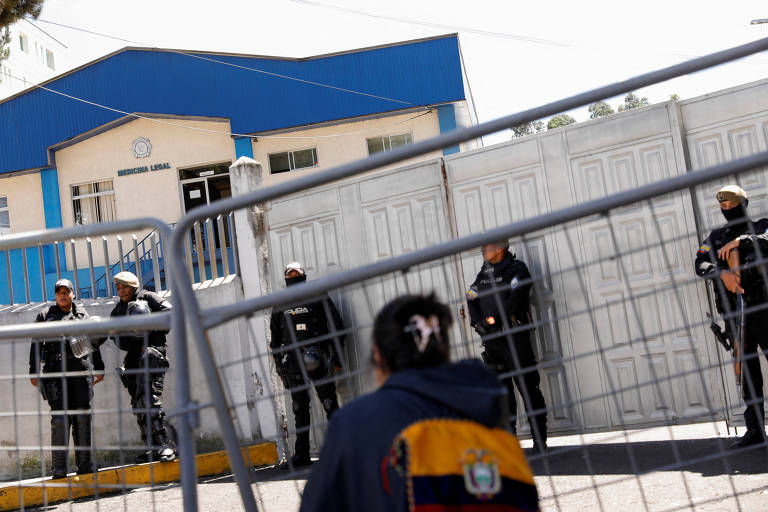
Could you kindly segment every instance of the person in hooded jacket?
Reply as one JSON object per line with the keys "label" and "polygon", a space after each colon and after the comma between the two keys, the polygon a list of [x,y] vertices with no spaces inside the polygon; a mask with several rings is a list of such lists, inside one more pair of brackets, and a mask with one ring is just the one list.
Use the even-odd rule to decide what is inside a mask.
{"label": "person in hooded jacket", "polygon": [[[349,403],[339,410],[330,422],[323,448],[304,489],[301,512],[332,511],[340,512],[364,510],[368,512],[409,510],[409,493],[404,476],[392,472],[386,482],[381,471],[397,436],[410,425],[434,419],[470,420],[489,428],[507,426],[506,391],[478,359],[450,363],[448,335],[452,320],[448,307],[436,301],[434,296],[403,296],[386,305],[376,317],[373,329],[372,361],[379,389]],[[425,336],[415,337],[412,328],[423,331],[425,318],[430,327]],[[421,318],[421,326],[414,322],[414,318]]]}
{"label": "person in hooded jacket", "polygon": [[[715,282],[714,298],[718,312],[726,316],[725,327],[728,336],[732,338],[736,325],[732,314],[737,311],[737,295],[742,294],[746,308],[757,308],[768,302],[765,278],[765,266],[755,264],[768,256],[768,219],[764,218],[754,221],[749,218],[746,210],[749,202],[747,193],[738,185],[727,185],[717,190],[716,195],[723,216],[727,222],[724,226],[714,229],[702,243],[696,255],[695,264],[696,275]],[[747,429],[744,436],[734,441],[730,446],[735,449],[766,442],[763,384],[758,349],[768,358],[768,311],[759,309],[745,315],[744,347],[738,347],[744,360],[741,370],[742,378],[741,391],[747,405],[744,416]]]}
{"label": "person in hooded jacket", "polygon": [[547,450],[547,417],[545,400],[540,388],[540,377],[531,337],[533,331],[525,326],[530,323],[530,292],[532,287],[531,276],[526,264],[509,251],[509,244],[507,239],[481,247],[484,263],[481,269],[466,295],[471,325],[481,337],[484,350],[482,356],[489,368],[501,376],[503,384],[507,387],[512,431],[517,432],[515,423],[517,407],[514,389],[515,384],[523,399],[534,444],[534,450],[542,452]]}
{"label": "person in hooded jacket", "polygon": [[[272,310],[270,326],[271,336],[270,347],[276,369],[286,389],[290,391],[295,423],[296,436],[294,454],[291,459],[281,466],[283,470],[312,464],[310,453],[310,390],[305,387],[305,374],[309,378],[317,393],[328,419],[339,409],[335,381],[319,382],[329,379],[340,365],[336,341],[340,350],[344,342],[344,334],[339,334],[344,328],[342,320],[332,300],[328,297],[323,299]],[[306,271],[300,263],[292,262],[287,265],[284,272],[286,286],[292,286],[306,281]]]}

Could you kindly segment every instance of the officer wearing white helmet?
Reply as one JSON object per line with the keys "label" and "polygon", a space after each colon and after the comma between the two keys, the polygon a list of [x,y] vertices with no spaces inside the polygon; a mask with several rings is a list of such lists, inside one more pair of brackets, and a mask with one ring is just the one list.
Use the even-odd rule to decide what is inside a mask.
{"label": "officer wearing white helmet", "polygon": [[[274,309],[271,316],[271,349],[276,368],[286,389],[291,392],[296,434],[295,451],[290,463],[283,464],[283,468],[298,467],[311,464],[309,439],[310,415],[310,389],[304,388],[306,375],[312,382],[329,420],[339,407],[334,381],[315,383],[332,377],[335,367],[340,367],[336,345],[337,339],[339,349],[343,344],[345,335],[327,336],[335,332],[341,332],[344,327],[340,316],[331,298],[326,299],[309,301],[284,308]],[[300,263],[292,262],[285,267],[284,274],[286,286],[292,286],[306,281],[306,271]]]}
{"label": "officer wearing white helmet", "polygon": [[[135,412],[142,439],[147,446],[147,451],[137,457],[136,462],[147,462],[153,460],[167,461],[174,460],[177,456],[174,430],[169,424],[162,407],[161,398],[164,386],[164,375],[169,366],[166,354],[166,331],[155,331],[147,333],[118,333],[114,338],[116,345],[122,350],[127,352],[119,372],[121,380],[131,396],[132,406]],[[111,317],[169,311],[173,308],[168,301],[156,293],[142,289],[137,276],[130,272],[124,271],[117,274],[113,278],[118,296],[120,300],[111,313]]]}
{"label": "officer wearing white helmet", "polygon": [[[78,474],[93,473],[96,469],[91,456],[91,416],[89,412],[93,393],[91,385],[103,380],[104,363],[98,350],[93,350],[87,337],[61,337],[31,340],[29,366],[30,382],[37,387],[53,411],[66,411],[52,415],[51,423],[52,469],[52,478],[64,478],[68,472],[68,450],[70,426],[76,450],[75,457]],[[69,279],[60,279],[54,284],[55,304],[37,315],[35,322],[68,321],[87,320],[89,316],[84,307],[74,302],[74,287]],[[93,376],[93,383],[88,376],[54,377],[45,377],[49,373],[74,372],[86,372],[92,369],[98,373]],[[87,346],[88,350],[80,350],[83,345]]]}
{"label": "officer wearing white helmet", "polygon": [[736,358],[735,370],[739,378],[743,397],[747,405],[744,415],[747,430],[744,436],[732,443],[731,448],[741,448],[766,442],[765,426],[763,384],[758,353],[759,347],[768,357],[768,311],[760,310],[745,314],[745,329],[742,337],[735,336],[739,326],[736,315],[738,299],[741,295],[745,309],[758,307],[768,301],[764,271],[757,264],[764,258],[768,258],[768,219],[751,220],[747,214],[748,194],[738,185],[728,185],[719,189],[715,195],[727,224],[713,230],[700,246],[695,261],[696,274],[712,281],[715,286],[715,301],[719,313],[725,316],[725,337],[731,341],[725,343],[733,347]]}

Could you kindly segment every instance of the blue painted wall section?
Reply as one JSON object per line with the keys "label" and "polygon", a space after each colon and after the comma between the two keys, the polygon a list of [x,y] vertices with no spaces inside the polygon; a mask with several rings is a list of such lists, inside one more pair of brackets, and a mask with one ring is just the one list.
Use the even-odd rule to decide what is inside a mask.
{"label": "blue painted wall section", "polygon": [[[60,198],[58,176],[57,170],[52,168],[40,170],[40,175],[43,201],[45,225],[46,229],[62,228],[62,219]],[[45,271],[48,273],[56,271],[55,251],[53,246],[49,245],[43,248],[43,258]],[[62,271],[66,269],[66,258],[64,250],[60,250],[59,258]]]}
{"label": "blue painted wall section", "polygon": [[234,139],[235,147],[236,159],[243,156],[248,157],[252,159],[254,158],[252,141],[250,137],[240,137]]}
{"label": "blue painted wall section", "polygon": [[[456,129],[457,127],[455,113],[455,109],[453,104],[439,105],[437,109],[440,132],[442,134]],[[443,148],[443,155],[446,156],[460,152],[460,147],[457,145]]]}

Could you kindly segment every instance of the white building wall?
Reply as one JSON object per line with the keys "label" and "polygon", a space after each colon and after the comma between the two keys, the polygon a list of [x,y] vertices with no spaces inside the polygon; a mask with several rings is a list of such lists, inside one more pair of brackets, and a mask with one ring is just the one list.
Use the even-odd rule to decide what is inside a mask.
{"label": "white building wall", "polygon": [[[28,88],[62,73],[70,67],[70,50],[64,43],[50,36],[31,23],[25,20],[10,26],[11,40],[9,45],[10,54],[8,59],[0,62],[0,99],[11,96]],[[52,53],[52,68],[48,64],[47,51]],[[25,49],[22,49],[21,41],[23,37],[26,41]]]}
{"label": "white building wall", "polygon": [[[62,221],[64,228],[74,225],[72,186],[104,180],[113,180],[117,221],[146,216],[156,217],[170,224],[177,222],[184,212],[179,175],[179,169],[223,163],[230,164],[234,156],[234,144],[229,134],[230,122],[223,120],[166,119],[159,122],[143,119],[136,119],[57,151],[55,157],[58,174]],[[131,151],[132,142],[140,137],[147,137],[153,146],[147,158],[137,158]],[[132,175],[118,176],[118,170],[154,165],[168,163],[170,168]],[[79,239],[77,258],[80,268],[87,260],[84,241]],[[94,264],[104,264],[100,243],[94,253]],[[112,239],[109,248],[112,264],[117,260],[117,245]],[[147,233],[135,233],[140,239]]]}
{"label": "white building wall", "polygon": [[[420,142],[440,134],[437,110],[429,112],[410,112],[392,116],[341,123],[326,126],[259,137],[253,143],[254,159],[263,164],[264,174],[264,185],[268,186],[324,170],[345,163],[368,157],[367,139],[371,137],[411,133],[413,142]],[[272,175],[269,163],[269,154],[316,147],[319,164],[315,167]],[[412,163],[443,155],[440,150],[406,162]]]}

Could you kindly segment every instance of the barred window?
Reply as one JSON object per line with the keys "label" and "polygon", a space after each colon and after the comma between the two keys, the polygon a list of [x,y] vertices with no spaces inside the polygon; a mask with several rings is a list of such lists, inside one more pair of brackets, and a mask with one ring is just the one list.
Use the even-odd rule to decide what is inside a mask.
{"label": "barred window", "polygon": [[269,154],[270,168],[271,173],[275,174],[294,170],[314,167],[318,165],[317,148],[309,148],[311,149],[296,150],[288,152]]}
{"label": "barred window", "polygon": [[389,151],[400,146],[411,144],[413,143],[413,139],[412,134],[408,133],[400,134],[376,137],[366,139],[369,155],[385,151]]}
{"label": "barred window", "polygon": [[74,221],[75,225],[82,225],[93,224],[103,222],[108,222],[116,220],[116,212],[115,197],[112,180],[106,180],[97,182],[72,186],[72,197]]}

